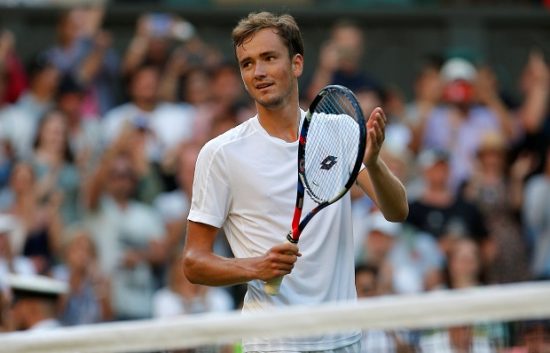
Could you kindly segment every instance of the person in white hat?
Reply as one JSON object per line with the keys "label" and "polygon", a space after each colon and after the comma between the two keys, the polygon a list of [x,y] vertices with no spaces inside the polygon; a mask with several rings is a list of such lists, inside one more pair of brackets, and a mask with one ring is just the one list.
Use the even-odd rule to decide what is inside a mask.
{"label": "person in white hat", "polygon": [[11,297],[11,308],[10,317],[12,325],[15,330],[46,330],[62,326],[57,319],[57,303],[61,296],[67,293],[68,287],[66,283],[45,276],[35,275],[28,275],[10,274],[6,277],[6,281]]}

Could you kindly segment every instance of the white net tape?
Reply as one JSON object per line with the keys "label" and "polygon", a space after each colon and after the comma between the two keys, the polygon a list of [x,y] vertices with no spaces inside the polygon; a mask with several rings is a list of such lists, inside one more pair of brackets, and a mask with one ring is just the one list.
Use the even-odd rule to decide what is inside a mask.
{"label": "white net tape", "polygon": [[382,297],[360,300],[355,303],[334,303],[313,307],[291,307],[275,311],[243,314],[236,312],[227,314],[186,316],[172,319],[120,322],[82,326],[47,331],[0,334],[0,351],[13,353],[34,352],[52,353],[133,352],[155,351],[178,348],[189,348],[203,345],[238,342],[244,336],[278,337],[291,334],[306,335],[358,328],[365,329],[384,329],[444,327],[487,321],[513,321],[550,317],[550,282],[539,282],[512,285],[492,286],[463,290],[433,292],[426,294]]}

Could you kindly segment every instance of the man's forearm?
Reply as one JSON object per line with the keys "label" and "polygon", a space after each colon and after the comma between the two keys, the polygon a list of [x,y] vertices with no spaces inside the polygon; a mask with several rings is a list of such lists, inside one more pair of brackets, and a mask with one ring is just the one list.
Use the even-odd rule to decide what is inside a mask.
{"label": "man's forearm", "polygon": [[193,251],[187,251],[184,255],[184,271],[186,276],[192,283],[213,286],[224,286],[245,283],[255,278],[254,267],[254,258],[241,259],[235,258],[227,258],[211,253],[194,254]]}
{"label": "man's forearm", "polygon": [[385,163],[380,158],[376,163],[369,166],[359,174],[358,183],[366,193],[369,186],[366,178],[370,179],[376,200],[375,201],[386,219],[397,222],[404,221],[408,214],[408,205],[405,187],[393,173],[389,169]]}

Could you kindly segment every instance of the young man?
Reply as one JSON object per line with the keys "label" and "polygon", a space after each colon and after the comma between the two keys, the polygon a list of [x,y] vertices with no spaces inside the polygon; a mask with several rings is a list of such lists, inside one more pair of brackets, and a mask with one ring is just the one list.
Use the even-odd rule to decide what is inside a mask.
{"label": "young man", "polygon": [[[298,81],[303,69],[303,44],[298,26],[290,15],[277,16],[264,12],[250,15],[239,22],[233,33],[234,47],[245,88],[255,101],[258,114],[246,122],[209,142],[202,149],[197,162],[184,256],[184,272],[191,282],[209,285],[229,285],[247,282],[248,290],[244,300],[244,310],[268,310],[273,307],[289,305],[312,305],[332,301],[356,300],[356,293],[354,284],[353,241],[351,226],[351,205],[349,194],[337,203],[325,209],[308,224],[301,236],[300,251],[296,245],[284,241],[291,223],[296,195],[296,164],[299,128],[305,113],[299,108]],[[371,115],[368,125],[368,144],[364,162],[366,168],[359,174],[358,183],[378,205],[388,220],[399,221],[405,219],[408,209],[404,188],[378,157],[384,137],[385,115],[378,107]],[[245,351],[313,351],[326,350],[357,351],[359,347],[360,331],[303,338],[287,338],[275,340],[247,339],[243,344]],[[236,258],[223,258],[213,253],[212,248],[216,235],[222,226]],[[268,296],[264,290],[264,282],[285,274],[278,296]],[[312,208],[314,203],[311,199],[305,199],[304,215]]]}

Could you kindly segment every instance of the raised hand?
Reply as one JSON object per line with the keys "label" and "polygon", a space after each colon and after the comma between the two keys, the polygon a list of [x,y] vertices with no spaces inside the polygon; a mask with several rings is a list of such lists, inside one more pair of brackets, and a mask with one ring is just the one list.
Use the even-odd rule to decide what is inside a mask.
{"label": "raised hand", "polygon": [[367,122],[367,142],[365,154],[364,159],[364,163],[367,167],[376,163],[378,159],[381,148],[385,139],[385,128],[387,123],[387,119],[383,110],[379,107],[376,107],[372,112]]}

